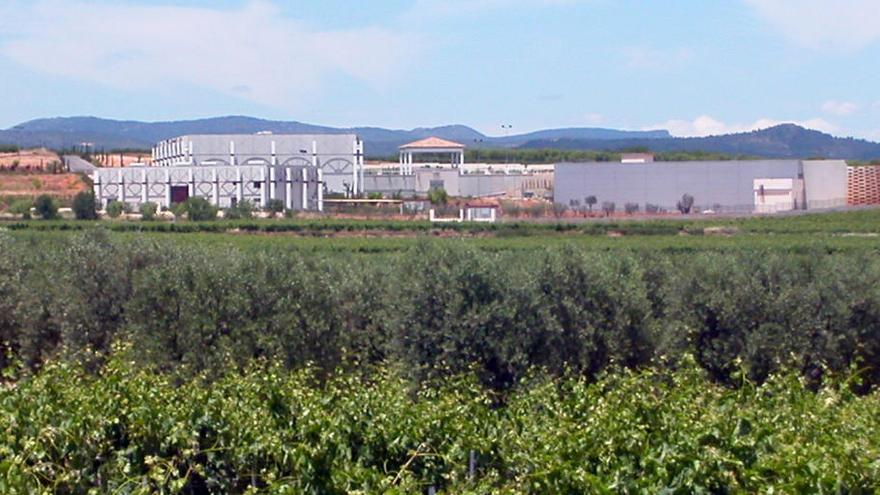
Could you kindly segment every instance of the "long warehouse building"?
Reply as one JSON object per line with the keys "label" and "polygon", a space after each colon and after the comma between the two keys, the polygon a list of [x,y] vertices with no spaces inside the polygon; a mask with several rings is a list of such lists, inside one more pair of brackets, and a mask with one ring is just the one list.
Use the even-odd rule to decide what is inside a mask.
{"label": "long warehouse building", "polygon": [[622,163],[614,162],[561,163],[556,165],[554,175],[554,202],[567,206],[584,205],[588,197],[595,197],[597,206],[609,201],[621,210],[629,203],[639,205],[639,209],[646,211],[653,209],[675,211],[677,204],[685,194],[694,197],[694,211],[771,213],[792,210],[841,206],[847,203],[847,164],[841,160],[755,160],[751,161],[710,161]]}

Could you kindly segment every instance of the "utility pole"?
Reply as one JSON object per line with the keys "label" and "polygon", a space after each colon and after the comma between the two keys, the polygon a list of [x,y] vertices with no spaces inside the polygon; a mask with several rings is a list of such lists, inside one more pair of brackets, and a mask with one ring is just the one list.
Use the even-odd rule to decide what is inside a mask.
{"label": "utility pole", "polygon": [[504,133],[505,139],[505,144],[507,151],[505,161],[506,164],[509,164],[510,152],[509,143],[507,143],[507,139],[511,130],[513,126],[510,124],[502,124],[501,127]]}

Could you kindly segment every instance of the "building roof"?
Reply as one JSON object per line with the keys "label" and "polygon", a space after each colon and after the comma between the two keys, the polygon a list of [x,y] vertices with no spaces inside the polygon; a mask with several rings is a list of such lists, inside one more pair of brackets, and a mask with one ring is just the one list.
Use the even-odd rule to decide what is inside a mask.
{"label": "building roof", "polygon": [[427,148],[431,149],[444,148],[450,148],[461,149],[465,148],[465,145],[435,137],[430,137],[400,146],[400,149],[414,149]]}

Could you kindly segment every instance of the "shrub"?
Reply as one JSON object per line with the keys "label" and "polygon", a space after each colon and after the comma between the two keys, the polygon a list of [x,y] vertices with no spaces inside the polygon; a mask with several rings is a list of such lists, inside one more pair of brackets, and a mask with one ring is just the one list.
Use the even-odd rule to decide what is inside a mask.
{"label": "shrub", "polygon": [[112,218],[118,218],[124,211],[124,206],[122,202],[115,200],[108,203],[105,209],[108,216]]}
{"label": "shrub", "polygon": [[206,199],[198,196],[189,198],[184,204],[184,209],[189,220],[194,221],[207,221],[216,219],[218,209]]}
{"label": "shrub", "polygon": [[17,200],[12,203],[9,208],[9,213],[15,214],[22,215],[23,219],[31,219],[31,210],[33,206],[33,201],[25,199],[20,199],[22,200]]}
{"label": "shrub", "polygon": [[446,205],[448,201],[448,196],[447,191],[443,188],[432,188],[428,193],[428,199],[432,205]]}
{"label": "shrub", "polygon": [[38,216],[45,220],[49,220],[58,218],[58,209],[57,205],[52,197],[44,194],[39,196],[35,201],[34,207]]}
{"label": "shrub", "polygon": [[142,220],[146,221],[150,221],[155,219],[158,208],[157,204],[153,202],[145,202],[140,205],[140,212]]}
{"label": "shrub", "polygon": [[605,215],[608,216],[612,215],[615,211],[616,210],[616,206],[614,202],[606,201],[602,203],[602,210]]}
{"label": "shrub", "polygon": [[248,200],[243,200],[238,202],[234,205],[224,210],[224,218],[231,219],[252,219],[255,208],[252,202]]}
{"label": "shrub", "polygon": [[269,200],[266,205],[266,210],[272,214],[273,217],[280,213],[283,213],[285,208],[284,203],[281,199],[274,198]]}
{"label": "shrub", "polygon": [[74,198],[72,208],[76,219],[81,220],[93,220],[97,218],[96,203],[95,195],[93,191],[84,191],[77,194]]}

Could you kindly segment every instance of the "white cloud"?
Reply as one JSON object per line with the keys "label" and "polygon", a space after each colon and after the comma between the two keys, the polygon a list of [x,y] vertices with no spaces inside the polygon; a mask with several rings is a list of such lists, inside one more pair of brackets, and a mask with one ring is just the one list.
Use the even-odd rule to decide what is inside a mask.
{"label": "white cloud", "polygon": [[667,129],[673,136],[686,137],[701,137],[750,131],[764,129],[785,123],[793,123],[808,128],[830,133],[837,132],[838,128],[824,119],[818,118],[799,121],[791,121],[763,118],[750,123],[726,123],[705,115],[692,120],[683,120],[675,119],[662,123],[646,127],[643,129]]}
{"label": "white cloud", "polygon": [[839,116],[845,116],[850,115],[858,111],[859,107],[856,103],[845,101],[830,100],[823,103],[822,110],[827,113]]}
{"label": "white cloud", "polygon": [[176,83],[213,90],[268,105],[291,108],[317,92],[329,77],[343,75],[378,87],[393,81],[399,65],[408,63],[418,49],[418,41],[410,36],[375,28],[322,31],[281,15],[276,6],[265,0],[252,0],[235,9],[164,6],[140,6],[78,0],[40,0],[32,3],[13,2],[0,6],[0,54],[32,69],[124,89],[140,89]]}
{"label": "white cloud", "polygon": [[583,115],[583,120],[586,125],[596,126],[605,123],[605,116],[599,113],[587,113]]}
{"label": "white cloud", "polygon": [[642,70],[667,68],[679,66],[693,59],[693,51],[684,47],[675,49],[665,50],[651,47],[639,46],[632,46],[621,49],[626,66],[631,69]]}
{"label": "white cloud", "polygon": [[880,9],[876,0],[744,0],[762,18],[777,29],[787,38],[797,44],[815,49],[856,50],[880,40]]}

